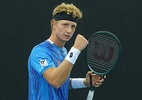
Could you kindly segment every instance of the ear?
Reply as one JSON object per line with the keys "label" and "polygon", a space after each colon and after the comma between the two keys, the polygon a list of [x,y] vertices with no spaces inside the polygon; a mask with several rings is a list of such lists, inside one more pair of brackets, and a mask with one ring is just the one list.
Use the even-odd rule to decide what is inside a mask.
{"label": "ear", "polygon": [[54,28],[55,27],[57,22],[53,19],[52,18],[51,23],[52,28]]}

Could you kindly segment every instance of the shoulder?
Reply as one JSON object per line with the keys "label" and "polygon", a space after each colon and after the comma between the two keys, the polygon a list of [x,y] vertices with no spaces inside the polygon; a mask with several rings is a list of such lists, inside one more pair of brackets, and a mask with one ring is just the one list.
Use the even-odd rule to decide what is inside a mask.
{"label": "shoulder", "polygon": [[48,53],[50,51],[51,45],[49,42],[45,41],[42,42],[38,44],[32,48],[31,53],[32,54],[37,55],[35,54],[46,53],[44,52]]}
{"label": "shoulder", "polygon": [[45,42],[42,42],[38,44],[34,47],[33,48],[32,50],[47,50],[47,48],[51,47],[51,44],[47,41],[43,41]]}

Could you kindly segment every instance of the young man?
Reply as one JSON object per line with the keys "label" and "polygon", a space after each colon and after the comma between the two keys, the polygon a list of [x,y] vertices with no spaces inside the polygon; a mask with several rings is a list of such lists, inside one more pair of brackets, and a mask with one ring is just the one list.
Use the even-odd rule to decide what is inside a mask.
{"label": "young man", "polygon": [[[90,86],[90,76],[92,72],[89,71],[86,75],[86,77],[84,78],[70,78],[70,74],[73,67],[81,51],[87,46],[88,42],[82,35],[78,34],[73,45],[68,53],[67,52],[66,48],[64,46],[66,42],[70,40],[70,39],[73,35],[77,26],[77,23],[78,19],[82,18],[82,13],[75,5],[62,3],[63,4],[58,5],[53,11],[53,18],[51,21],[51,35],[48,39],[41,43],[37,45],[33,48],[29,57],[28,63],[29,79],[29,95],[28,99],[31,100],[68,100],[68,92],[69,88],[77,89],[78,88],[84,88]],[[94,74],[92,76],[92,82],[93,86],[98,87],[101,85],[104,80],[105,79],[100,79],[100,77]]]}

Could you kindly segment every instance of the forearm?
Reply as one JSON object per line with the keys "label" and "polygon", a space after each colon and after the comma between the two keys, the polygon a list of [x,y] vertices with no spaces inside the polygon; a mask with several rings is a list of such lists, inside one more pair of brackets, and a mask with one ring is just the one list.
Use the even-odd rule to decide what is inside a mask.
{"label": "forearm", "polygon": [[73,46],[66,57],[64,61],[56,68],[51,68],[44,72],[44,74],[43,74],[47,81],[52,85],[57,88],[59,88],[66,80],[68,76],[69,76],[73,66],[75,63],[81,51],[85,48],[88,43],[88,42],[82,35],[78,35]]}
{"label": "forearm", "polygon": [[57,67],[59,68],[55,68],[57,69],[52,72],[54,81],[59,84],[60,87],[62,84],[63,84],[70,74],[71,71],[73,67],[73,64],[72,64],[66,60],[65,60]]}
{"label": "forearm", "polygon": [[[61,63],[57,69],[56,71],[55,69],[55,74],[56,72],[60,72],[58,75],[57,73],[58,77],[57,81],[62,84],[63,84],[65,80],[66,80],[70,73],[72,69],[72,68],[76,61],[80,53],[81,52],[77,49],[73,47],[72,47],[69,52],[67,56],[66,56],[64,61]],[[62,73],[64,74],[61,74]]]}
{"label": "forearm", "polygon": [[71,71],[73,67],[73,64],[69,62],[66,60],[65,60],[56,68],[51,68],[46,71],[45,71],[43,75],[46,80],[52,85],[57,88],[59,88],[66,80],[70,74]]}

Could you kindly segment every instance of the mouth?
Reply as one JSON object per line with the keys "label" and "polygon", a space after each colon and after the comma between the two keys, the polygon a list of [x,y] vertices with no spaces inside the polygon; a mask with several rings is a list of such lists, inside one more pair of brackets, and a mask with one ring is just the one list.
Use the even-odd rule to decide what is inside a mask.
{"label": "mouth", "polygon": [[70,39],[71,36],[69,35],[65,35],[64,34],[65,38]]}

